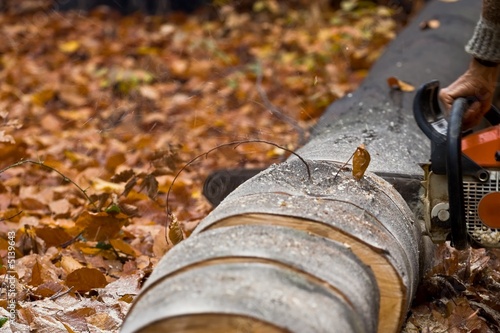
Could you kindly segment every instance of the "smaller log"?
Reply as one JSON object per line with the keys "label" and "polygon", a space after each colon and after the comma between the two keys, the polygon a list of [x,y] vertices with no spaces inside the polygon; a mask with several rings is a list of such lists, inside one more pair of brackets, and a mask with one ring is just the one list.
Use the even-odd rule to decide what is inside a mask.
{"label": "smaller log", "polygon": [[342,244],[289,228],[269,225],[254,226],[247,225],[234,227],[220,228],[202,233],[199,237],[187,239],[167,253],[145,285],[141,294],[130,311],[122,332],[256,332],[372,332],[376,330],[379,297],[375,278],[370,268],[362,263],[349,248]]}

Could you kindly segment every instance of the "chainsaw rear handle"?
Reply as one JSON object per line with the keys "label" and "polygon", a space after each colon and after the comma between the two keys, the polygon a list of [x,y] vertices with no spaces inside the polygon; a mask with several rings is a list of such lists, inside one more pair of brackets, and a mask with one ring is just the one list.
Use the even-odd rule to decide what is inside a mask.
{"label": "chainsaw rear handle", "polygon": [[[422,85],[417,91],[414,100],[413,106],[414,116],[418,126],[431,141],[436,144],[441,144],[446,142],[447,129],[448,125],[445,114],[440,107],[438,98],[440,85],[438,80],[434,80]],[[500,124],[500,111],[496,107],[492,105],[490,110],[485,114],[484,118],[493,125]],[[477,100],[474,96],[467,99],[470,107],[472,102]]]}
{"label": "chainsaw rear handle", "polygon": [[446,137],[447,123],[445,116],[440,107],[438,99],[439,87],[439,81],[433,80],[421,86],[417,91],[415,96],[413,105],[414,117],[419,127],[432,142],[436,144],[442,144],[446,142]]}

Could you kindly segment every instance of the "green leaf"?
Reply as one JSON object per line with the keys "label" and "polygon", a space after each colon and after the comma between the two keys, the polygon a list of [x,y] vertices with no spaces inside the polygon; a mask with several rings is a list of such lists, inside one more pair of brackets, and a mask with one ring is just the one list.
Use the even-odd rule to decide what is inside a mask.
{"label": "green leaf", "polygon": [[109,244],[104,242],[99,242],[96,244],[96,248],[104,250],[108,250],[112,248],[113,247]]}
{"label": "green leaf", "polygon": [[118,214],[121,212],[121,211],[118,205],[114,204],[113,204],[107,208],[105,212],[111,215]]}

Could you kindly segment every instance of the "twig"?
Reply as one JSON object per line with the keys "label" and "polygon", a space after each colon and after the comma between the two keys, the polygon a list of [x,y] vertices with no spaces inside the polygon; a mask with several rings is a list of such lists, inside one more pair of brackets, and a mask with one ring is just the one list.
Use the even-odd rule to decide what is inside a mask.
{"label": "twig", "polygon": [[1,217],[0,222],[2,221],[5,221],[10,220],[23,213],[22,209],[21,211],[20,211],[17,213],[13,215],[6,218],[2,218]]}
{"label": "twig", "polygon": [[309,180],[311,177],[311,172],[308,164],[300,155],[289,149],[269,141],[257,139],[250,139],[248,140],[235,141],[219,145],[203,153],[196,156],[186,163],[177,173],[171,183],[167,192],[166,202],[167,214],[172,215],[169,206],[169,198],[172,187],[181,172],[198,159],[203,156],[208,157],[208,154],[214,151],[223,147],[232,146],[236,146],[233,148],[236,148],[242,144],[247,143],[263,143],[271,145],[286,151],[294,155],[305,165]]}
{"label": "twig", "polygon": [[74,185],[77,189],[81,191],[85,197],[89,202],[91,204],[96,208],[98,207],[95,204],[87,194],[85,190],[78,185],[78,184],[68,177],[56,169],[47,165],[42,162],[35,161],[31,160],[22,160],[18,162],[10,165],[0,170],[0,174],[6,171],[7,170],[26,164],[32,164],[40,166],[55,172],[60,175],[63,179],[65,181],[69,182]]}
{"label": "twig", "polygon": [[49,300],[54,300],[69,293],[70,292],[71,292],[74,287],[73,286],[69,288],[67,288],[69,289],[63,292],[61,292],[62,289],[50,297],[49,296]]}
{"label": "twig", "polygon": [[263,76],[261,67],[260,62],[256,70],[257,78],[256,87],[260,97],[263,101],[264,105],[269,111],[273,115],[280,120],[292,126],[297,132],[299,136],[299,145],[303,145],[305,142],[305,133],[304,129],[300,126],[296,120],[286,114],[272,103],[267,96],[267,94],[262,86],[262,82]]}
{"label": "twig", "polygon": [[349,158],[339,169],[335,175],[333,179],[334,182],[340,172],[349,162],[353,157],[356,151],[349,157]]}

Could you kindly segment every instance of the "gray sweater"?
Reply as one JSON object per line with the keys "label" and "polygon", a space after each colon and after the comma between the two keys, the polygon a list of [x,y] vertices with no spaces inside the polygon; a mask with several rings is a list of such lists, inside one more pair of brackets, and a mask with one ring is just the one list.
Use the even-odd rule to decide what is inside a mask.
{"label": "gray sweater", "polygon": [[500,63],[500,0],[483,0],[482,14],[480,19],[476,26],[473,36],[466,46],[466,51],[475,57],[484,60]]}

